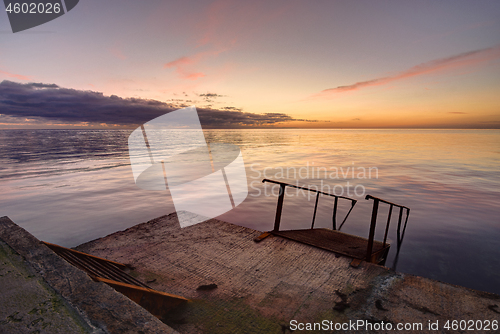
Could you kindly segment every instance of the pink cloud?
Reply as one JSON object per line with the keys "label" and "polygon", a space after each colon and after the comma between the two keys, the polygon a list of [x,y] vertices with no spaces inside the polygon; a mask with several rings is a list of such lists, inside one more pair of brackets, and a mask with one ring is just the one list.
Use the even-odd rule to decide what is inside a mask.
{"label": "pink cloud", "polygon": [[194,73],[188,74],[184,77],[187,79],[191,80],[195,80],[199,78],[205,77],[205,74],[200,72],[198,73]]}
{"label": "pink cloud", "polygon": [[282,4],[274,4],[267,1],[249,1],[227,0],[216,0],[210,4],[204,12],[202,17],[197,25],[197,30],[203,33],[197,36],[196,42],[197,46],[214,45],[219,48],[223,47],[227,48],[232,47],[238,43],[247,43],[264,31],[265,31],[269,24],[274,24],[283,18],[283,14],[287,13],[294,6],[293,2]]}
{"label": "pink cloud", "polygon": [[212,44],[218,37],[217,31],[220,27],[223,22],[224,15],[231,2],[230,0],[219,0],[212,3],[209,7],[205,14],[205,21],[201,24],[203,33],[202,37],[199,39],[197,44],[200,45]]}
{"label": "pink cloud", "polygon": [[109,52],[115,57],[119,59],[124,60],[127,58],[122,52],[119,48],[115,47],[113,47],[109,49]]}
{"label": "pink cloud", "polygon": [[193,63],[194,61],[193,59],[185,56],[170,62],[169,62],[164,65],[164,68],[177,68],[179,67],[188,65]]}
{"label": "pink cloud", "polygon": [[472,66],[487,62],[495,59],[500,58],[500,45],[492,47],[468,52],[467,52],[452,56],[427,62],[413,67],[396,75],[387,77],[378,78],[366,81],[359,82],[349,85],[326,89],[316,95],[316,97],[357,90],[367,87],[385,85],[392,82],[404,79],[446,70],[450,70]]}
{"label": "pink cloud", "polygon": [[[207,61],[218,56],[222,53],[234,48],[238,42],[247,42],[255,37],[256,33],[264,29],[267,23],[276,21],[281,14],[287,10],[289,6],[269,6],[265,1],[245,2],[240,2],[233,0],[215,0],[204,9],[197,23],[192,42],[195,49],[191,55],[184,56],[164,64],[164,68],[170,69],[174,69],[178,76],[184,79],[195,80],[206,76],[205,68],[199,68]],[[221,78],[221,70],[219,67],[217,77]]]}
{"label": "pink cloud", "polygon": [[174,68],[176,72],[181,78],[191,80],[196,80],[200,78],[205,77],[205,73],[197,72],[193,71],[192,69],[200,60],[204,56],[200,53],[190,57],[184,56],[173,61],[169,62],[164,65],[164,68]]}
{"label": "pink cloud", "polygon": [[8,77],[17,79],[22,80],[30,80],[30,77],[22,75],[10,73],[5,71],[0,70],[0,74],[3,74],[7,76]]}
{"label": "pink cloud", "polygon": [[201,52],[195,54],[191,56],[184,56],[177,59],[164,64],[163,68],[171,68],[175,69],[175,71],[181,78],[191,80],[196,80],[206,76],[206,74],[195,70],[195,68],[198,68],[202,62],[208,58],[215,56],[225,51],[225,48],[220,48],[220,49]]}

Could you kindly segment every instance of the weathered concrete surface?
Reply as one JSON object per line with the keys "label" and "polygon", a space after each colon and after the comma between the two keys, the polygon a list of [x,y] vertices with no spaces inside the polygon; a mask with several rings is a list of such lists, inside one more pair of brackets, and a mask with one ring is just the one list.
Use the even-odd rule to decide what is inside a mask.
{"label": "weathered concrete surface", "polygon": [[[163,323],[137,304],[105,284],[92,281],[88,275],[67,263],[25,230],[15,224],[7,217],[1,217],[0,222],[0,236],[3,254],[0,264],[1,275],[0,306],[0,333],[58,333],[57,326],[61,329],[61,333],[91,332],[96,333],[176,333],[173,329]],[[62,326],[67,321],[67,327]]]}
{"label": "weathered concrete surface", "polygon": [[[360,320],[366,320],[372,323],[390,323],[395,327],[399,323],[421,323],[423,329],[412,332],[460,333],[443,329],[446,320],[500,320],[500,296],[471,290],[419,277],[394,272],[384,267],[363,262],[356,270],[348,265],[351,259],[285,239],[270,237],[259,243],[252,241],[260,232],[213,219],[206,222],[181,229],[174,213],[79,246],[78,250],[134,266],[138,278],[156,289],[190,298],[192,302],[163,320],[181,333],[290,333],[290,320],[306,323],[318,322],[325,320],[337,323]],[[439,321],[440,331],[427,331],[428,322]],[[293,333],[331,333],[335,330],[296,331]],[[391,331],[369,331],[359,327],[357,333],[371,332],[382,333]]]}
{"label": "weathered concrete surface", "polygon": [[21,256],[6,244],[0,240],[0,284],[1,288],[0,299],[0,332],[13,334],[18,333],[59,333],[63,334],[72,333],[90,333],[93,331],[74,309],[65,303],[63,299],[51,289],[33,269],[25,263]]}

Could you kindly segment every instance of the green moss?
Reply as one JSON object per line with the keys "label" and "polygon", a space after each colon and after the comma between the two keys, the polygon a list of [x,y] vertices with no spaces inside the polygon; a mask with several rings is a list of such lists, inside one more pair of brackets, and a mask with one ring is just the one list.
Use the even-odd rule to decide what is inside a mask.
{"label": "green moss", "polygon": [[[2,279],[13,285],[16,281],[20,287],[26,288],[17,290],[16,294],[10,297],[9,304],[18,309],[5,318],[0,324],[17,323],[22,326],[24,326],[33,333],[40,332],[38,328],[44,329],[49,328],[51,332],[61,333],[71,328],[73,333],[89,333],[93,330],[86,324],[78,313],[71,307],[40,277],[36,275],[33,269],[22,258],[22,257],[11,248],[7,244],[0,240],[0,263],[4,263],[0,269],[3,275]],[[67,326],[69,322],[71,325]]]}
{"label": "green moss", "polygon": [[0,322],[0,324],[5,324],[10,322],[17,323],[22,321],[23,319],[23,318],[20,314],[19,316],[19,312],[14,312],[14,313],[8,316],[5,321]]}
{"label": "green moss", "polygon": [[139,276],[139,273],[135,271],[130,271],[128,274],[133,277],[136,278],[140,277]]}
{"label": "green moss", "polygon": [[147,271],[143,273],[144,280],[145,282],[153,280],[155,280],[159,281],[163,279],[163,277],[162,276],[152,272]]}
{"label": "green moss", "polygon": [[168,317],[164,319],[164,322],[175,329],[182,331],[183,325],[188,324],[193,325],[206,334],[251,334],[282,334],[283,330],[279,320],[265,317],[257,311],[251,308],[239,298],[235,298],[228,301],[223,301],[219,300],[216,302],[204,300],[194,300],[175,310]]}
{"label": "green moss", "polygon": [[44,319],[42,318],[38,318],[32,321],[31,322],[29,326],[33,326],[33,327],[37,325],[38,323],[43,322],[44,322]]}

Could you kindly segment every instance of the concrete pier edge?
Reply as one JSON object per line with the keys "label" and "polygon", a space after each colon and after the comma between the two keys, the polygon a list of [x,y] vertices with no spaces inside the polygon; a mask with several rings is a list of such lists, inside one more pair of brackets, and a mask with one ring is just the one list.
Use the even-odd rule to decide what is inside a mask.
{"label": "concrete pier edge", "polygon": [[[40,278],[66,303],[66,307],[73,310],[86,325],[86,332],[95,333],[177,333],[134,302],[103,283],[95,282],[85,273],[66,262],[27,231],[13,222],[7,217],[0,217],[0,239],[4,242],[13,250],[23,258],[25,265],[32,268],[34,273]],[[19,323],[19,333],[28,333],[30,328],[21,328],[23,314],[19,311],[16,315]],[[0,313],[6,319],[10,316],[3,314],[6,310],[1,311],[4,306],[0,306]],[[41,333],[54,333],[51,329],[41,330]],[[0,318],[0,332],[2,332],[2,323],[4,319]],[[19,305],[20,310],[27,305]]]}

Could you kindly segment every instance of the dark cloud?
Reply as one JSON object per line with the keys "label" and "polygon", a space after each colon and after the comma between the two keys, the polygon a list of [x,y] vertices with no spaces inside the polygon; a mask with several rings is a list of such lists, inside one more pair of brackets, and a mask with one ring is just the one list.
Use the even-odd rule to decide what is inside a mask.
{"label": "dark cloud", "polygon": [[238,108],[230,106],[228,106],[220,108],[223,110],[229,110],[238,111],[242,111],[242,109],[240,108]]}
{"label": "dark cloud", "polygon": [[206,102],[214,102],[216,98],[225,97],[224,95],[220,95],[215,93],[206,93],[204,94],[198,94],[198,96],[203,98]]}
{"label": "dark cloud", "polygon": [[207,98],[211,98],[224,97],[224,95],[220,95],[215,93],[207,93],[205,94],[198,94],[198,96]]}
{"label": "dark cloud", "polygon": [[59,86],[55,84],[34,83],[33,83],[28,83],[23,85],[25,86],[25,87],[34,89],[38,89],[55,88],[59,88]]}
{"label": "dark cloud", "polygon": [[[160,101],[135,98],[122,98],[114,95],[106,96],[99,92],[75,90],[75,89],[62,88],[54,84],[32,83],[22,84],[3,80],[0,84],[0,114],[15,117],[45,119],[50,122],[81,123],[96,123],[117,124],[128,127],[141,124],[171,111],[188,106],[185,102],[166,103]],[[296,119],[286,114],[280,113],[252,114],[233,107],[225,107],[221,109],[214,109],[206,108],[197,108],[201,123],[206,127],[226,127],[268,126],[279,123],[294,121],[309,121],[302,119]]]}

